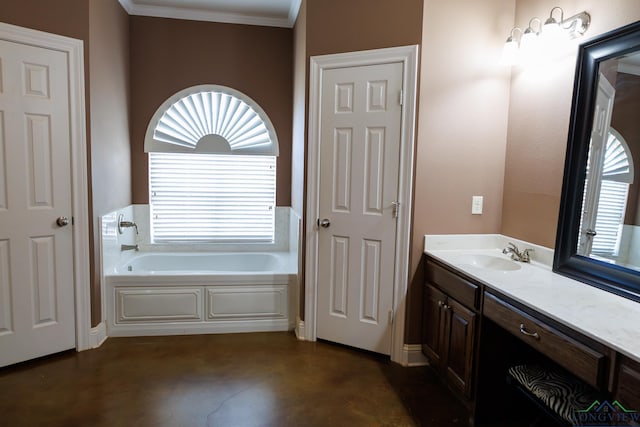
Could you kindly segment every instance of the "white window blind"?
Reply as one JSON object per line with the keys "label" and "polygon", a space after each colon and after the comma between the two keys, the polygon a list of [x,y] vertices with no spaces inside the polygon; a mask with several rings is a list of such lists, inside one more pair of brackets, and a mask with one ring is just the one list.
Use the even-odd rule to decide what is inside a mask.
{"label": "white window blind", "polygon": [[629,184],[622,182],[612,181],[604,179],[602,181],[595,227],[596,235],[593,240],[592,249],[592,253],[602,255],[617,256],[620,246],[621,228],[623,224],[627,203]]}
{"label": "white window blind", "polygon": [[184,153],[155,153],[149,153],[151,233],[152,241],[156,243],[171,242],[273,242],[276,180],[276,160],[275,156],[255,155],[227,155]]}
{"label": "white window blind", "polygon": [[593,240],[592,247],[592,253],[605,256],[617,256],[620,248],[623,224],[626,211],[629,188],[629,184],[634,181],[631,163],[631,156],[627,144],[622,136],[614,129],[610,127],[604,154],[600,193],[598,200],[595,227],[596,235]]}

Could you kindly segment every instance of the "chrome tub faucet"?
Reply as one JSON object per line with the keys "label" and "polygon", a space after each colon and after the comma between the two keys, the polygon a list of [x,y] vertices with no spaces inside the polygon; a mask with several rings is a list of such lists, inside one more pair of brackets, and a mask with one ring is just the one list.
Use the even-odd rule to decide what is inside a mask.
{"label": "chrome tub faucet", "polygon": [[121,246],[121,251],[125,251],[132,250],[139,251],[139,248],[137,244],[133,245],[129,245],[123,244]]}
{"label": "chrome tub faucet", "polygon": [[124,214],[119,214],[118,217],[117,226],[118,232],[119,234],[123,234],[123,229],[126,228],[134,227],[135,229],[136,235],[138,235],[138,227],[136,223],[132,221],[128,221],[124,220]]}
{"label": "chrome tub faucet", "polygon": [[533,252],[533,249],[525,249],[521,252],[519,249],[514,243],[509,242],[507,247],[503,249],[502,254],[510,254],[510,258],[515,261],[523,262],[528,263],[531,261],[530,257],[530,253]]}

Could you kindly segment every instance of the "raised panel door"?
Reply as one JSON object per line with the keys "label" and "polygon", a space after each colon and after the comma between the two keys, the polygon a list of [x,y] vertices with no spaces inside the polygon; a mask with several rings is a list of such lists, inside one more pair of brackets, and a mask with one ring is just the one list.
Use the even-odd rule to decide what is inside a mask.
{"label": "raised panel door", "polygon": [[447,302],[448,322],[448,327],[446,343],[446,373],[447,377],[451,383],[468,397],[470,397],[475,335],[476,314],[454,300],[449,298]]}
{"label": "raised panel door", "polygon": [[5,41],[0,41],[0,193],[0,366],[11,364],[75,347],[75,317],[73,259],[73,232],[71,226],[61,227],[55,222],[58,217],[71,217],[71,186],[69,77],[67,53]]}
{"label": "raised panel door", "polygon": [[326,219],[325,225],[318,228],[317,337],[324,339],[384,354],[390,354],[396,242],[397,211],[402,107],[399,102],[403,79],[403,63],[390,63],[332,69],[323,72],[321,113],[319,214],[321,219]]}
{"label": "raised panel door", "polygon": [[431,285],[424,286],[423,307],[423,331],[422,348],[423,352],[429,359],[433,366],[440,366],[442,358],[442,342],[445,336],[445,319],[443,307],[447,299],[446,295]]}

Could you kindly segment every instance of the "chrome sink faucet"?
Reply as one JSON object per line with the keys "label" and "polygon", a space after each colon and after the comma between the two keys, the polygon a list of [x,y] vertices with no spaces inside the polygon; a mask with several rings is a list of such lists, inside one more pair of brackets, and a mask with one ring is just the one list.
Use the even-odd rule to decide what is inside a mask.
{"label": "chrome sink faucet", "polygon": [[514,243],[509,242],[507,247],[503,249],[502,254],[510,254],[510,258],[515,261],[523,262],[528,263],[530,262],[530,253],[533,252],[533,249],[525,249],[521,252],[519,249]]}

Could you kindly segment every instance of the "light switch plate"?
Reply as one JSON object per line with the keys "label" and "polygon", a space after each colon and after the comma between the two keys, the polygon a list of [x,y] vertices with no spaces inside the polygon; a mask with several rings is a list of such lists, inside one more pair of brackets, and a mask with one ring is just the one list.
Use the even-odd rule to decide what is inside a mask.
{"label": "light switch plate", "polygon": [[472,212],[470,212],[474,215],[481,215],[483,212],[483,196],[473,196],[472,199]]}

